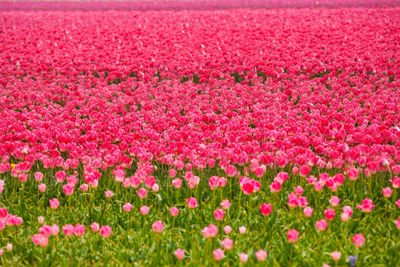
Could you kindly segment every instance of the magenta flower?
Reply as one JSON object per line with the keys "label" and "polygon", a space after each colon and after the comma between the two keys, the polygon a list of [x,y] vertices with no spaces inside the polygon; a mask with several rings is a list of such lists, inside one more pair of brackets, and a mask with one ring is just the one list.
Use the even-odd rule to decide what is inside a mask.
{"label": "magenta flower", "polygon": [[63,187],[63,191],[65,195],[72,195],[74,191],[74,186],[70,184],[65,184]]}
{"label": "magenta flower", "polygon": [[228,250],[232,249],[233,245],[233,241],[230,239],[226,237],[227,238],[224,238],[221,242],[222,247],[226,250]]}
{"label": "magenta flower", "polygon": [[386,187],[382,189],[383,193],[383,196],[386,198],[388,198],[392,195],[393,189],[389,188],[391,187]]}
{"label": "magenta flower", "polygon": [[327,208],[329,209],[324,210],[324,214],[327,220],[333,220],[335,216],[335,210],[331,208]]}
{"label": "magenta flower", "polygon": [[249,256],[247,255],[249,254],[244,253],[240,253],[239,258],[241,263],[243,263],[247,262]]}
{"label": "magenta flower", "polygon": [[86,229],[84,225],[78,224],[76,224],[74,230],[74,234],[77,236],[82,236],[84,233]]}
{"label": "magenta flower", "polygon": [[75,230],[74,226],[70,224],[68,224],[64,226],[63,225],[62,229],[65,235],[68,236],[72,236],[74,234]]}
{"label": "magenta flower", "polygon": [[219,221],[223,219],[225,214],[224,210],[222,209],[217,209],[214,211],[214,215],[215,219]]}
{"label": "magenta flower", "polygon": [[161,221],[157,220],[159,221],[155,221],[152,226],[153,230],[158,233],[161,233],[163,231],[164,225]]}
{"label": "magenta flower", "polygon": [[141,188],[137,191],[136,192],[141,199],[146,198],[147,194],[147,190],[145,188]]}
{"label": "magenta flower", "polygon": [[334,207],[337,207],[338,206],[340,202],[340,198],[336,197],[337,196],[332,196],[330,200],[329,199],[329,203]]}
{"label": "magenta flower", "polygon": [[191,197],[185,201],[187,201],[187,203],[188,207],[193,209],[198,207],[197,199],[193,197]]}
{"label": "magenta flower", "polygon": [[174,253],[177,259],[182,260],[185,256],[185,251],[179,248],[177,249],[176,249]]}
{"label": "magenta flower", "polygon": [[149,211],[150,208],[146,206],[142,206],[140,209],[140,212],[142,215],[146,215],[150,212]]}
{"label": "magenta flower", "polygon": [[365,239],[363,235],[364,234],[355,234],[353,237],[353,242],[356,247],[360,247],[364,245],[365,241]]}
{"label": "magenta flower", "polygon": [[130,212],[132,209],[132,204],[128,203],[125,203],[123,206],[123,210],[126,212]]}
{"label": "magenta flower", "polygon": [[272,205],[270,204],[264,203],[260,206],[261,214],[265,216],[269,215],[272,211]]}
{"label": "magenta flower", "polygon": [[255,255],[258,261],[265,261],[267,257],[267,252],[261,249],[260,251],[259,249],[256,253],[255,251]]}
{"label": "magenta flower", "polygon": [[221,207],[226,210],[228,210],[230,208],[231,204],[229,201],[230,200],[225,199],[227,200],[223,200],[221,203]]}
{"label": "magenta flower", "polygon": [[[112,228],[110,226],[106,225],[104,226],[102,226],[99,231],[101,236],[104,238],[108,238],[111,234]],[[93,231],[93,228],[92,229]]]}
{"label": "magenta flower", "polygon": [[87,192],[88,190],[88,184],[83,184],[80,186],[80,190],[83,192]]}
{"label": "magenta flower", "polygon": [[109,190],[105,191],[105,194],[106,198],[111,198],[113,196],[113,192]]}
{"label": "magenta flower", "polygon": [[179,178],[175,178],[177,179],[172,180],[172,184],[176,189],[177,187],[177,189],[181,187],[182,183],[182,180]]}
{"label": "magenta flower", "polygon": [[292,229],[288,231],[287,236],[289,242],[294,243],[297,241],[299,234],[299,232],[297,230],[293,229]]}
{"label": "magenta flower", "polygon": [[41,172],[36,172],[34,175],[36,181],[38,182],[42,181],[43,177],[43,173]]}
{"label": "magenta flower", "polygon": [[239,226],[239,233],[241,234],[245,234],[246,232],[246,227],[245,226],[241,226],[240,228]]}
{"label": "magenta flower", "polygon": [[308,206],[303,209],[303,213],[305,217],[311,217],[313,212],[313,208],[312,208]]}
{"label": "magenta flower", "polygon": [[206,227],[201,231],[204,237],[207,238],[211,238],[216,236],[218,232],[218,227],[216,225],[212,224],[210,224],[210,225]]}
{"label": "magenta flower", "polygon": [[46,184],[42,184],[44,183],[38,185],[39,192],[40,191],[42,193],[46,191]]}
{"label": "magenta flower", "polygon": [[328,221],[327,223],[324,219],[322,219],[316,222],[316,228],[320,231],[325,231],[328,225]]}
{"label": "magenta flower", "polygon": [[54,198],[50,200],[49,199],[50,205],[50,206],[52,209],[56,209],[58,208],[60,203],[59,203],[58,199]]}
{"label": "magenta flower", "polygon": [[357,205],[357,209],[361,209],[362,211],[367,213],[371,212],[375,205],[373,205],[373,203],[371,199],[365,199],[363,200],[361,205]]}
{"label": "magenta flower", "polygon": [[213,251],[213,255],[215,259],[216,260],[218,261],[223,259],[224,255],[224,251],[221,249],[217,249]]}
{"label": "magenta flower", "polygon": [[333,260],[334,261],[336,262],[340,260],[341,256],[341,252],[340,252],[335,251],[331,253],[331,256]]}
{"label": "magenta flower", "polygon": [[170,211],[171,216],[175,217],[178,216],[179,212],[179,209],[176,207],[172,207],[171,206]]}
{"label": "magenta flower", "polygon": [[93,222],[90,226],[93,232],[95,232],[99,231],[100,226],[99,225],[97,222]]}
{"label": "magenta flower", "polygon": [[47,237],[42,235],[43,234],[36,234],[31,238],[33,239],[31,239],[34,244],[42,247],[46,247],[48,245],[48,241],[49,241]]}

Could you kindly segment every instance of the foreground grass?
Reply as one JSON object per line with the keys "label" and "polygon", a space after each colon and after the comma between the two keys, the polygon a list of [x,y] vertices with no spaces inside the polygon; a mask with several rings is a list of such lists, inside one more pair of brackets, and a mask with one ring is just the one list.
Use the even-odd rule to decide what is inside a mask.
{"label": "foreground grass", "polygon": [[[4,248],[4,253],[0,258],[2,265],[99,265],[170,265],[179,263],[173,252],[179,247],[186,251],[185,257],[180,264],[191,266],[210,265],[238,265],[240,252],[248,253],[249,259],[244,265],[251,266],[259,262],[253,253],[261,249],[268,251],[265,265],[320,266],[324,263],[333,264],[330,252],[339,251],[342,255],[337,265],[349,265],[349,256],[358,255],[357,266],[369,266],[376,264],[395,266],[399,261],[400,246],[398,242],[400,234],[394,222],[400,215],[395,203],[396,191],[388,200],[382,196],[382,188],[390,185],[390,173],[377,174],[370,178],[361,175],[356,181],[346,180],[336,193],[326,189],[318,193],[304,178],[292,174],[290,179],[284,183],[280,192],[271,195],[269,185],[280,169],[268,169],[262,178],[260,191],[248,196],[243,194],[239,187],[238,178],[229,178],[226,187],[211,191],[208,185],[208,178],[213,175],[224,175],[221,169],[208,169],[193,172],[200,177],[200,184],[191,190],[184,183],[180,189],[175,189],[172,185],[165,166],[159,166],[155,174],[160,186],[159,192],[155,193],[150,191],[145,199],[139,199],[135,188],[124,188],[121,183],[116,183],[110,171],[104,172],[98,187],[87,192],[81,192],[78,187],[82,182],[82,168],[78,174],[80,180],[72,196],[66,196],[62,191],[62,185],[57,183],[54,178],[55,170],[45,170],[37,165],[24,184],[7,173],[2,175],[6,190],[1,194],[0,206],[7,207],[9,213],[22,217],[23,225],[7,227],[0,233],[0,246]],[[42,248],[33,244],[31,240],[32,236],[39,232],[38,216],[44,216],[46,225],[56,224],[60,226],[60,235],[49,237],[49,246]],[[306,219],[301,208],[288,208],[287,197],[298,185],[302,186],[310,207],[315,208],[312,217]],[[316,221],[324,218],[324,209],[330,208],[329,199],[335,195],[342,200],[336,209],[336,216],[322,233],[315,228]],[[212,250],[221,248],[220,241],[226,237],[233,239],[233,249],[225,251],[225,258],[218,263],[212,256]],[[85,224],[86,230],[83,236],[65,236],[61,229],[64,224]],[[110,238],[103,238],[97,233],[92,232],[89,226],[93,221],[113,228]],[[224,199],[228,199],[232,204],[222,221],[217,221],[212,214]],[[32,173],[38,170],[43,171],[47,191],[40,194]],[[218,226],[219,232],[215,238],[205,239],[200,230],[212,223]],[[371,213],[363,213],[355,207],[365,198],[371,198],[375,206]],[[354,213],[348,222],[342,222],[340,218],[341,208],[346,205],[352,206]],[[298,241],[293,244],[287,241],[286,233],[290,228],[301,232]],[[353,245],[352,235],[362,233],[367,241],[359,249]],[[272,213],[268,216],[262,216],[259,206],[264,202],[272,204]],[[157,220],[161,220],[166,225],[162,233],[152,231],[152,223]],[[200,203],[196,209],[188,209],[185,199],[194,196]],[[57,197],[60,201],[59,209],[54,210],[49,207],[49,199]],[[168,213],[171,206],[179,207],[181,213],[175,218]],[[132,202],[133,208],[129,214],[121,208],[125,202]],[[150,213],[145,216],[138,211],[142,205],[150,206]],[[108,200],[103,193],[108,189],[115,194]],[[234,230],[229,234],[225,234],[223,228],[227,224]],[[244,226],[248,229],[245,234],[238,233],[239,226]],[[11,252],[7,252],[5,247],[8,242],[14,246]],[[316,175],[327,170],[313,169],[312,174]],[[182,177],[183,172],[179,171],[177,177]],[[133,169],[126,174],[134,174]],[[331,176],[335,170],[329,170]]]}

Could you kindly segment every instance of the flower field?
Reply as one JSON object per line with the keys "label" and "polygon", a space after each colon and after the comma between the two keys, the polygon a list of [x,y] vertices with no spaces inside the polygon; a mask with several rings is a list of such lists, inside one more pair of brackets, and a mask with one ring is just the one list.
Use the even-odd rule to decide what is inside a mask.
{"label": "flower field", "polygon": [[319,6],[261,9],[257,0],[251,8],[228,9],[230,1],[223,1],[222,8],[210,4],[204,8],[168,10],[92,10],[88,1],[82,11],[72,8],[62,8],[62,1],[53,10],[48,2],[39,2],[13,11],[8,8],[19,3],[1,2],[0,10],[0,265],[5,266],[98,266],[214,266],[399,266],[400,257],[400,6],[370,1],[363,7],[340,7],[323,0]]}

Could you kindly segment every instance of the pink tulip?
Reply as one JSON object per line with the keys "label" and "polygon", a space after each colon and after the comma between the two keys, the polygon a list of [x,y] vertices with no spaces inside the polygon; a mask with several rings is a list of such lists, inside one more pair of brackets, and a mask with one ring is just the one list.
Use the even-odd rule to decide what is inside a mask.
{"label": "pink tulip", "polygon": [[172,183],[174,187],[178,189],[179,188],[180,188],[182,184],[182,180],[179,178],[175,178],[177,179],[172,180]]}
{"label": "pink tulip", "polygon": [[74,234],[77,236],[82,236],[84,234],[85,230],[86,230],[84,225],[78,224],[76,224],[74,230]]}
{"label": "pink tulip", "polygon": [[92,231],[95,232],[99,231],[99,227],[100,227],[98,223],[97,222],[93,222],[90,227],[91,227]]}
{"label": "pink tulip", "polygon": [[60,230],[58,225],[53,224],[53,225],[50,226],[50,229],[51,235],[56,236],[59,234],[59,230]]}
{"label": "pink tulip", "polygon": [[111,198],[113,196],[113,192],[109,190],[105,191],[105,194],[106,198]]}
{"label": "pink tulip", "polygon": [[0,210],[0,218],[6,218],[8,213],[8,212],[7,208],[3,207],[1,207]]}
{"label": "pink tulip", "polygon": [[128,203],[125,203],[123,206],[123,210],[126,212],[130,212],[132,209],[132,204]]}
{"label": "pink tulip", "polygon": [[147,190],[145,188],[141,188],[137,191],[135,192],[138,194],[139,198],[143,199],[146,198],[147,194]]}
{"label": "pink tulip", "polygon": [[270,204],[264,203],[260,206],[261,214],[265,216],[269,215],[272,211],[272,205]]}
{"label": "pink tulip", "polygon": [[[400,188],[400,178],[396,176],[394,176],[392,182],[392,186],[395,190],[396,189]],[[400,165],[396,165],[399,166],[400,168]]]}
{"label": "pink tulip", "polygon": [[32,238],[32,242],[36,245],[43,247],[46,247],[48,244],[48,239],[47,237],[40,234],[35,234]]}
{"label": "pink tulip", "polygon": [[331,256],[333,260],[334,261],[336,262],[340,260],[341,256],[341,252],[340,252],[335,251],[331,253]]}
{"label": "pink tulip", "polygon": [[221,207],[226,210],[228,210],[230,208],[231,204],[229,201],[230,200],[223,200],[221,203]]}
{"label": "pink tulip", "polygon": [[217,209],[214,211],[214,215],[215,219],[219,221],[223,219],[225,214],[224,210],[222,209]]}
{"label": "pink tulip", "polygon": [[218,261],[223,259],[224,255],[224,251],[221,249],[217,249],[213,251],[213,255],[215,259],[216,260]]}
{"label": "pink tulip", "polygon": [[299,173],[301,177],[307,177],[310,172],[310,170],[309,166],[305,165],[301,166],[299,169]]}
{"label": "pink tulip", "polygon": [[337,196],[332,196],[330,200],[329,199],[329,203],[334,207],[337,207],[338,206],[340,202],[340,198],[336,197]]}
{"label": "pink tulip", "polygon": [[73,194],[74,190],[74,186],[73,186],[69,184],[65,184],[63,187],[63,190],[64,194],[68,196]]}
{"label": "pink tulip", "polygon": [[395,222],[397,229],[399,229],[400,231],[400,219],[396,220]]}
{"label": "pink tulip", "polygon": [[66,175],[67,174],[63,171],[58,171],[57,173],[56,171],[55,177],[58,183],[63,183],[65,179]]}
{"label": "pink tulip", "polygon": [[156,193],[159,191],[159,185],[158,184],[154,184],[152,187],[152,191]]}
{"label": "pink tulip", "polygon": [[41,193],[42,193],[46,191],[46,184],[42,184],[44,183],[40,184],[39,184],[38,188]]}
{"label": "pink tulip", "polygon": [[327,208],[329,209],[324,210],[324,214],[327,220],[333,220],[335,216],[335,210],[331,208]]}
{"label": "pink tulip", "polygon": [[87,192],[88,190],[88,184],[83,184],[80,186],[80,190],[83,192]]}
{"label": "pink tulip", "polygon": [[364,238],[363,234],[355,234],[353,237],[353,242],[356,247],[361,247],[363,246],[365,242],[365,238]]}
{"label": "pink tulip", "polygon": [[293,229],[291,230],[289,230],[287,234],[288,241],[292,243],[295,243],[297,241],[299,234],[299,232],[297,230]]}
{"label": "pink tulip", "polygon": [[42,181],[43,177],[43,173],[39,172],[36,172],[34,175],[36,181],[38,182]]}
{"label": "pink tulip", "polygon": [[342,221],[344,222],[348,221],[349,217],[350,217],[348,213],[342,213],[341,216],[340,215]]}
{"label": "pink tulip", "polygon": [[74,233],[75,229],[73,225],[69,224],[68,224],[64,226],[63,225],[62,229],[65,235],[68,236],[72,236]]}
{"label": "pink tulip", "polygon": [[188,207],[193,209],[198,207],[197,199],[193,197],[191,197],[185,201],[187,201],[187,203]]}
{"label": "pink tulip", "polygon": [[267,252],[263,250],[257,250],[259,251],[255,252],[255,255],[258,261],[265,261],[267,257]]}
{"label": "pink tulip", "polygon": [[176,249],[174,253],[177,259],[182,260],[185,256],[185,251],[179,248],[177,249]]}
{"label": "pink tulip", "polygon": [[104,238],[108,238],[111,234],[112,228],[110,226],[106,225],[104,226],[102,226],[99,231],[101,236]]}
{"label": "pink tulip", "polygon": [[349,206],[345,206],[342,208],[342,212],[348,214],[349,217],[351,217],[353,213],[353,211],[351,207]]}
{"label": "pink tulip", "polygon": [[358,175],[358,171],[356,169],[352,169],[348,171],[347,174],[350,180],[356,180]]}
{"label": "pink tulip", "polygon": [[328,221],[327,223],[324,219],[322,219],[316,222],[316,228],[320,231],[325,231],[328,225]]}
{"label": "pink tulip", "polygon": [[295,194],[299,196],[303,194],[304,193],[304,189],[300,186],[297,186],[295,189]]}
{"label": "pink tulip", "polygon": [[232,228],[228,225],[226,225],[226,227],[225,225],[223,229],[226,234],[230,234],[232,232]]}
{"label": "pink tulip", "polygon": [[158,233],[161,233],[163,231],[164,225],[161,221],[155,221],[152,226],[153,230]]}
{"label": "pink tulip", "polygon": [[169,172],[169,177],[174,178],[176,176],[177,172],[175,169],[170,169]]}
{"label": "pink tulip", "polygon": [[232,249],[233,245],[233,241],[230,239],[226,237],[227,238],[224,238],[221,242],[222,247],[226,250],[228,250]]}
{"label": "pink tulip", "polygon": [[375,205],[373,205],[373,203],[371,199],[365,199],[363,200],[361,205],[357,205],[357,209],[361,209],[362,211],[367,213],[371,212]]}
{"label": "pink tulip", "polygon": [[241,263],[243,263],[247,262],[249,256],[247,255],[249,254],[241,253],[240,252],[239,258]]}
{"label": "pink tulip", "polygon": [[207,238],[211,238],[216,236],[218,232],[218,227],[216,225],[210,224],[210,225],[206,227],[201,231],[204,237]]}
{"label": "pink tulip", "polygon": [[59,203],[58,199],[54,198],[50,200],[49,199],[51,209],[56,209],[58,208],[60,203]]}
{"label": "pink tulip", "polygon": [[171,216],[176,217],[179,213],[179,209],[176,207],[172,207],[171,206],[170,211]]}
{"label": "pink tulip", "polygon": [[49,237],[51,234],[51,227],[49,225],[45,225],[39,228],[39,230],[40,234],[46,237]]}
{"label": "pink tulip", "polygon": [[308,206],[303,209],[303,213],[305,217],[311,217],[313,212],[313,208],[312,208]]}
{"label": "pink tulip", "polygon": [[142,206],[140,209],[140,213],[143,215],[147,215],[149,212],[149,207],[145,206]]}
{"label": "pink tulip", "polygon": [[385,198],[389,198],[392,194],[393,190],[389,187],[384,187],[382,191],[383,191],[383,195]]}
{"label": "pink tulip", "polygon": [[210,190],[216,190],[218,188],[219,184],[219,177],[217,176],[211,176],[209,179],[209,184]]}

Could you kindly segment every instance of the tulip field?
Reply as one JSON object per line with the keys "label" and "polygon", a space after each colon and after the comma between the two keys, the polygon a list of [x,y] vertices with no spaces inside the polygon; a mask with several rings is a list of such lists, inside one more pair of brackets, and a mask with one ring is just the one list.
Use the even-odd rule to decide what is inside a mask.
{"label": "tulip field", "polygon": [[234,1],[203,0],[190,9],[191,1],[174,2],[172,10],[158,1],[157,8],[151,9],[151,2],[145,1],[125,9],[126,2],[118,2],[116,10],[108,0],[98,8],[91,2],[0,2],[0,266],[326,266],[400,266],[400,5],[395,1],[352,1],[304,1],[299,5],[290,5],[297,1],[249,1],[243,9]]}

